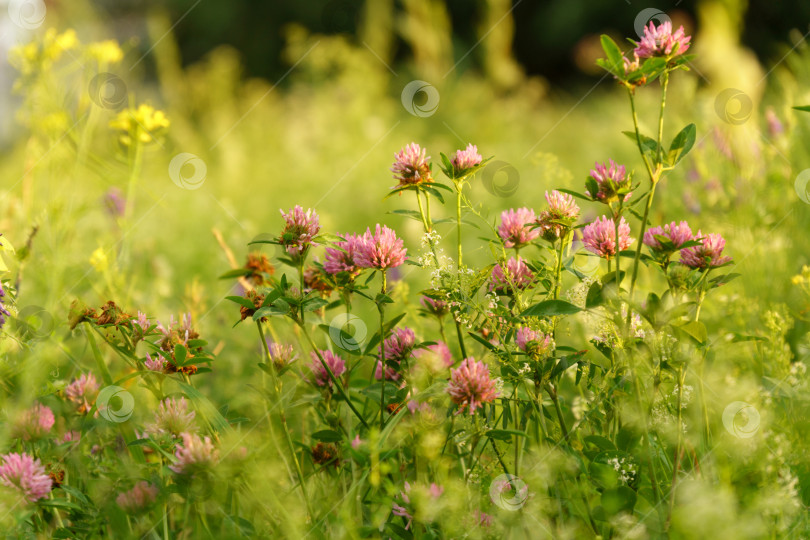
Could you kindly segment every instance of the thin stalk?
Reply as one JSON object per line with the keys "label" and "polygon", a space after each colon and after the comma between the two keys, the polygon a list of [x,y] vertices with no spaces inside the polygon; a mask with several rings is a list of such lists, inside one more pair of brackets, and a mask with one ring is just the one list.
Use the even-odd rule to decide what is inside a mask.
{"label": "thin stalk", "polygon": [[462,183],[460,182],[456,184],[457,191],[456,206],[457,228],[457,272],[460,276],[460,270],[462,266],[462,235],[461,218],[462,196]]}
{"label": "thin stalk", "polygon": [[[621,218],[622,206],[619,202],[619,210],[616,216],[614,216],[614,225],[616,257],[616,272],[617,294],[617,298],[620,302],[621,296],[621,273],[620,269],[621,251],[619,231],[619,225]],[[641,239],[639,239],[639,243],[641,243]]]}
{"label": "thin stalk", "polygon": [[[377,305],[379,314],[380,324],[380,353],[381,375],[380,415],[380,430],[382,431],[385,425],[385,382],[386,376],[385,349],[384,310],[385,302],[379,301]],[[387,285],[386,271],[384,268],[381,272],[381,294],[385,296]]]}
{"label": "thin stalk", "polygon": [[[304,263],[305,261],[304,256],[301,256],[299,265],[298,269],[299,273],[299,290],[302,299],[304,295],[304,288],[305,284],[304,275]],[[302,306],[300,310],[300,319],[302,327],[303,327],[305,316],[305,311]]]}
{"label": "thin stalk", "polygon": [[[424,210],[418,190],[416,193],[420,215],[426,234],[431,232],[432,228],[432,222],[430,218],[429,195],[428,193],[425,194],[427,203],[427,212]],[[462,196],[459,183],[457,198],[457,214],[459,234],[458,245],[459,269],[461,264],[461,231],[460,222],[461,200]],[[467,355],[460,323],[455,321],[458,341],[462,357],[466,359]],[[433,239],[429,238],[428,242],[435,261],[437,270],[440,266],[440,262],[433,243]]]}
{"label": "thin stalk", "polygon": [[[431,229],[428,219],[424,210],[422,201],[420,195],[418,189],[415,193],[417,201],[421,219],[426,233],[429,233]],[[432,248],[432,242],[431,245]],[[437,262],[438,265],[438,259]]]}
{"label": "thin stalk", "polygon": [[[637,143],[650,176],[651,184],[650,191],[648,195],[639,235],[630,287],[630,299],[632,303],[633,296],[644,235],[647,225],[647,220],[654,196],[656,186],[661,176],[662,169],[663,151],[662,144],[663,134],[664,114],[666,102],[666,97],[669,77],[667,73],[664,73],[661,78],[662,83],[662,95],[659,115],[656,163],[655,173],[645,156],[641,146],[637,115],[635,109],[633,97],[631,93],[631,104],[636,135]],[[627,323],[629,325],[632,311],[628,308]]]}
{"label": "thin stalk", "polygon": [[662,139],[663,141],[663,133],[664,115],[669,77],[667,71],[661,76],[662,92],[661,104],[660,106],[658,128],[658,149],[657,160],[658,164],[662,164],[663,156]]}
{"label": "thin stalk", "polygon": [[551,384],[547,384],[545,387],[555,407],[556,412],[560,425],[563,436],[563,440],[567,441],[569,434],[558,399],[556,390]]}
{"label": "thin stalk", "polygon": [[679,381],[677,405],[678,409],[677,414],[677,425],[678,433],[675,458],[673,470],[673,474],[670,491],[670,518],[674,506],[675,490],[677,481],[677,477],[680,467],[683,442],[683,431],[682,404],[683,394],[684,374],[683,363],[678,367],[678,381]]}
{"label": "thin stalk", "polygon": [[701,287],[697,304],[695,319],[695,322],[698,322],[701,310],[703,300],[704,300],[706,294],[705,290]]}
{"label": "thin stalk", "polygon": [[457,332],[457,336],[460,348],[462,359],[466,359],[467,355],[463,337],[463,333],[461,329],[461,325],[459,321],[455,320],[455,324]]}
{"label": "thin stalk", "polygon": [[[629,91],[629,96],[637,146],[649,176],[651,186],[647,198],[635,255],[633,265],[633,270],[631,278],[629,297],[632,303],[640,258],[643,242],[643,236],[646,229],[649,212],[653,199],[656,185],[657,185],[659,173],[654,171],[644,151],[642,146],[637,113],[635,107],[634,93]],[[628,310],[628,317],[630,317],[630,310]]]}
{"label": "thin stalk", "polygon": [[275,372],[275,368],[262,326],[260,321],[256,321],[257,327],[266,357],[276,397],[279,401],[279,416],[288,446],[289,451],[292,457],[301,490],[307,509],[309,515],[314,519],[314,515],[310,506],[309,498],[307,493],[302,469],[290,435],[290,431],[287,422],[285,413],[281,404],[281,385]]}
{"label": "thin stalk", "polygon": [[556,267],[555,272],[555,287],[553,297],[555,300],[558,299],[559,294],[561,290],[561,281],[562,269],[563,253],[566,239],[567,235],[567,231],[565,231],[560,238],[560,244],[557,258],[558,258]]}

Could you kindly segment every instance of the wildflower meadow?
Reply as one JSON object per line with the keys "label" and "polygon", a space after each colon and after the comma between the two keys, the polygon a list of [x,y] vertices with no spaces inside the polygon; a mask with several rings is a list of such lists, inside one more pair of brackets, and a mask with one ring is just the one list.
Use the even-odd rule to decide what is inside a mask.
{"label": "wildflower meadow", "polygon": [[[359,34],[312,32],[294,23],[285,28],[283,57],[289,68],[277,82],[243,76],[236,51],[220,47],[191,65],[182,64],[175,36],[184,20],[156,7],[139,22],[113,26],[92,2],[70,7],[33,0],[7,2],[13,41],[6,52],[8,134],[0,161],[0,525],[3,538],[630,538],[804,538],[810,535],[810,374],[810,189],[810,52],[801,34],[787,35],[773,62],[761,64],[746,54],[733,21],[745,6],[702,1],[695,20],[649,7],[627,21],[616,17],[577,51],[591,82],[570,95],[555,92],[555,82],[524,75],[508,51],[515,3],[487,1],[479,45],[455,50],[445,1],[365,2]],[[394,54],[390,35],[404,35],[410,52]],[[480,70],[466,63],[469,54],[482,59]]]}

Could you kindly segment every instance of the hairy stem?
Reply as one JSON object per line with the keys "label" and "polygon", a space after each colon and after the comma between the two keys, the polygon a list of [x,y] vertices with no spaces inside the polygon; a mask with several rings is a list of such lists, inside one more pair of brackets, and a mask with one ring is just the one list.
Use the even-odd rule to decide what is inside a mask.
{"label": "hairy stem", "polygon": [[[385,425],[385,383],[386,375],[385,348],[384,311],[384,303],[382,300],[377,303],[378,307],[380,323],[380,353],[381,375],[380,415],[380,430],[382,431]],[[381,272],[381,294],[385,296],[387,285],[386,272],[384,268]]]}
{"label": "hairy stem", "polygon": [[462,265],[462,233],[461,218],[462,196],[462,183],[460,182],[456,185],[457,191],[456,206],[457,228],[457,272],[460,276],[460,272]]}

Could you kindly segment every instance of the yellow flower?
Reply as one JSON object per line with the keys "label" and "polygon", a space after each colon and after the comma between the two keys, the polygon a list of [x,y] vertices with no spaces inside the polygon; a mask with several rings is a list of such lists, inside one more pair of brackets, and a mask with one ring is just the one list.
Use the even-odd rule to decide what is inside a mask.
{"label": "yellow flower", "polygon": [[146,144],[156,140],[156,136],[160,135],[169,127],[170,123],[164,112],[153,108],[152,106],[142,104],[136,109],[127,109],[120,112],[110,123],[110,127],[124,132],[120,137],[121,143],[128,147],[136,139],[142,143]]}
{"label": "yellow flower", "polygon": [[70,28],[61,34],[57,34],[56,30],[52,28],[47,31],[43,40],[42,56],[45,61],[55,61],[59,59],[63,52],[73,49],[79,45],[78,39],[74,30]]}
{"label": "yellow flower", "polygon": [[123,53],[117,41],[113,40],[105,40],[107,41],[96,42],[88,44],[85,51],[88,56],[98,61],[99,64],[114,64],[120,62],[123,58]]}
{"label": "yellow flower", "polygon": [[32,117],[31,122],[35,128],[52,136],[60,136],[68,130],[71,124],[71,119],[66,111],[55,111],[57,112],[37,114]]}
{"label": "yellow flower", "polygon": [[46,33],[41,42],[34,42],[13,47],[9,54],[9,62],[24,75],[30,75],[40,70],[45,71],[62,56],[63,52],[76,48],[79,44],[75,31],[70,29],[59,35],[56,30],[51,28]]}
{"label": "yellow flower", "polygon": [[9,61],[11,65],[17,69],[24,75],[29,75],[35,72],[39,62],[39,46],[35,41],[27,44],[14,46],[9,53]]}
{"label": "yellow flower", "polygon": [[92,254],[89,260],[90,263],[96,271],[100,272],[104,272],[107,270],[109,262],[106,254],[103,248],[99,247]]}

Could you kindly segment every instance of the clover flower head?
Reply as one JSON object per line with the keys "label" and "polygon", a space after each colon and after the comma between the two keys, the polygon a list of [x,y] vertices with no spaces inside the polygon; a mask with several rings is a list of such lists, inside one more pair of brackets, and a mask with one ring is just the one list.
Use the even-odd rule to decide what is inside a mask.
{"label": "clover flower head", "polygon": [[506,263],[498,263],[493,269],[490,278],[489,290],[510,295],[515,289],[522,290],[529,288],[532,284],[534,275],[522,259],[519,256],[510,258]]}
{"label": "clover flower head", "polygon": [[631,74],[640,69],[640,59],[638,55],[634,52],[632,61],[626,56],[622,56],[623,64],[623,68],[625,75]]}
{"label": "clover flower head", "polygon": [[70,383],[65,389],[65,394],[68,400],[80,405],[84,411],[90,410],[90,405],[98,391],[99,385],[92,373],[81,375]]}
{"label": "clover flower head", "polygon": [[[678,251],[683,244],[693,239],[693,234],[687,222],[683,221],[676,223],[674,221],[663,226],[652,227],[645,232],[643,242],[654,251],[659,252]],[[666,249],[655,236],[664,236],[672,245],[672,249]]]}
{"label": "clover flower head", "polygon": [[[626,166],[617,164],[610,158],[608,164],[596,162],[594,168],[590,172],[590,177],[596,182],[597,188],[597,192],[592,194],[589,190],[585,190],[585,194],[592,198],[608,204],[619,200],[618,190],[627,190],[631,185],[631,179],[626,170]],[[633,192],[629,192],[624,195],[624,202],[629,201]]]}
{"label": "clover flower head", "polygon": [[31,408],[25,411],[20,417],[16,426],[19,436],[26,441],[39,439],[48,434],[55,422],[55,418],[51,409],[44,405],[37,403]]}
{"label": "clover flower head", "polygon": [[39,459],[35,459],[26,453],[10,453],[0,456],[2,463],[0,467],[0,484],[18,491],[30,502],[34,502],[40,499],[47,497],[52,488],[53,482],[46,472]]}
{"label": "clover flower head", "polygon": [[319,217],[317,213],[312,209],[305,210],[299,205],[297,205],[287,213],[280,211],[285,221],[285,227],[282,232],[279,242],[286,247],[287,253],[293,256],[298,256],[304,253],[313,243],[313,240],[317,235],[320,230]]}
{"label": "clover flower head", "polygon": [[295,353],[293,345],[289,344],[283,344],[275,342],[271,342],[268,340],[267,342],[270,358],[277,371],[282,369],[295,361],[298,355]]}
{"label": "clover flower head", "polygon": [[443,300],[433,298],[426,296],[421,296],[420,302],[425,309],[432,314],[439,317],[446,315],[449,311],[449,306],[447,302]]}
{"label": "clover flower head", "polygon": [[146,432],[154,434],[167,434],[178,437],[183,433],[195,432],[197,428],[194,423],[195,411],[189,411],[188,403],[182,396],[179,401],[173,398],[167,398],[161,402],[154,416],[154,422],[146,427]]}
{"label": "clover flower head", "polygon": [[398,327],[393,330],[391,335],[385,341],[385,356],[386,360],[394,360],[401,361],[410,357],[415,344],[415,335],[412,329],[405,327]]}
{"label": "clover flower head", "polygon": [[150,371],[156,372],[160,372],[164,371],[167,362],[160,353],[156,353],[154,358],[147,352],[145,361],[144,362],[144,366]]}
{"label": "clover flower head", "polygon": [[358,267],[384,270],[397,267],[404,263],[407,256],[407,249],[403,247],[403,240],[397,237],[393,229],[377,224],[373,234],[369,228],[364,235],[355,256],[355,262]]}
{"label": "clover flower head", "polygon": [[121,493],[116,497],[116,502],[121,509],[128,513],[135,513],[143,510],[149,507],[156,499],[158,492],[158,487],[145,481],[140,481],[130,490]]}
{"label": "clover flower head", "polygon": [[217,465],[219,461],[219,452],[214,446],[210,438],[206,436],[202,438],[196,434],[188,433],[181,433],[182,442],[177,445],[175,452],[176,463],[168,467],[177,474],[191,474],[196,471],[208,469]]}
{"label": "clover flower head", "polygon": [[363,237],[356,234],[348,234],[343,237],[344,240],[336,242],[334,246],[326,249],[325,261],[323,267],[326,272],[333,275],[343,272],[347,272],[350,276],[354,277],[359,274],[361,270],[355,261],[356,254],[363,244]]}
{"label": "clover flower head", "polygon": [[457,150],[451,161],[454,171],[455,176],[461,176],[469,170],[478,165],[483,161],[483,157],[478,152],[477,145],[468,144],[464,150]]}
{"label": "clover flower head", "polygon": [[576,203],[572,195],[555,190],[550,193],[546,191],[545,196],[548,205],[548,209],[542,211],[538,217],[537,222],[544,238],[550,241],[554,241],[560,238],[566,230],[573,226],[580,215],[580,208]]}
{"label": "clover flower head", "polygon": [[[616,230],[614,222],[606,216],[602,216],[583,228],[583,242],[586,248],[593,253],[601,257],[608,259],[616,255],[617,251],[616,246]],[[630,228],[623,216],[619,223],[618,231],[619,233],[619,252],[628,248],[634,240],[630,235]]]}
{"label": "clover flower head", "polygon": [[[311,355],[312,362],[309,366],[313,376],[312,383],[318,386],[331,388],[332,382],[326,369],[323,365],[317,354],[313,351]],[[337,380],[346,371],[345,360],[328,350],[320,350],[321,356]]]}
{"label": "clover flower head", "polygon": [[429,162],[430,156],[426,156],[426,150],[421,148],[419,144],[412,142],[395,154],[395,162],[390,170],[394,173],[393,177],[399,182],[398,187],[432,182],[431,172]]}
{"label": "clover flower head", "polygon": [[525,246],[540,235],[541,231],[533,226],[536,220],[535,212],[528,208],[524,207],[516,210],[510,209],[501,213],[501,224],[498,229],[498,234],[504,242],[504,246],[508,248],[519,248]]}
{"label": "clover flower head", "polygon": [[685,53],[690,47],[691,36],[686,36],[682,25],[673,34],[671,21],[665,21],[657,26],[651,20],[649,24],[644,30],[644,34],[633,53],[640,58],[649,58],[658,56],[673,57]]}
{"label": "clover flower head", "polygon": [[542,332],[525,327],[521,327],[516,331],[515,342],[519,349],[534,359],[540,359],[545,357],[552,353],[555,347],[554,341],[552,337]]}
{"label": "clover flower head", "polygon": [[451,379],[447,387],[447,391],[454,403],[459,406],[458,414],[467,408],[472,416],[475,412],[476,408],[480,407],[485,403],[492,403],[499,395],[495,382],[491,379],[489,369],[483,362],[477,362],[474,358],[470,357],[462,361],[458,369],[451,369]]}
{"label": "clover flower head", "polygon": [[695,269],[700,269],[711,268],[723,265],[731,261],[731,257],[722,255],[725,245],[725,240],[720,234],[714,233],[705,235],[705,237],[699,229],[697,235],[692,239],[701,241],[701,245],[688,248],[681,250],[680,262],[689,267]]}

